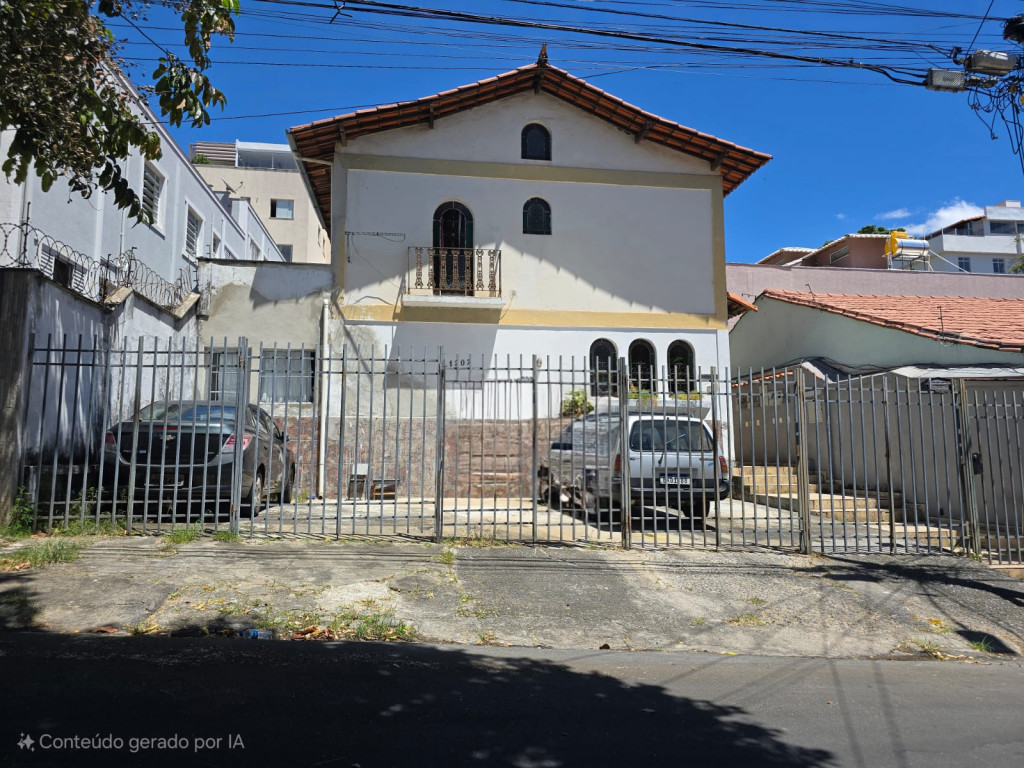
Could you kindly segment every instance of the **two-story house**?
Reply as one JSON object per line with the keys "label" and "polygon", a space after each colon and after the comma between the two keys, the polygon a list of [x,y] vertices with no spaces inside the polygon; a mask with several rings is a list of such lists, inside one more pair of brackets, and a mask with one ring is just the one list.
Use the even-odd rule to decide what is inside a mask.
{"label": "two-story house", "polygon": [[481,360],[532,355],[597,367],[625,357],[635,380],[664,376],[668,366],[709,369],[729,365],[722,200],[770,157],[647,113],[548,63],[544,52],[537,63],[498,76],[413,101],[377,107],[293,128],[288,136],[321,216],[331,232],[333,277],[339,293],[333,310],[345,327],[345,339],[364,348],[417,349],[445,347],[446,357]]}

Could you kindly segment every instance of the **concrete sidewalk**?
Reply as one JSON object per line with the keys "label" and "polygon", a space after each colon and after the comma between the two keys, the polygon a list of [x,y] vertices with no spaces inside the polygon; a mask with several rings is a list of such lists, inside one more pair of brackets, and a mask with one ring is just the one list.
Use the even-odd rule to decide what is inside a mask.
{"label": "concrete sidewalk", "polygon": [[571,649],[647,649],[805,657],[1002,659],[1019,664],[1024,653],[1024,583],[968,559],[949,556],[798,556],[773,552],[629,551],[565,547],[358,541],[323,542],[267,540],[170,544],[157,537],[94,537],[76,539],[84,545],[77,562],[0,573],[0,629],[69,633],[233,637],[246,628],[270,628],[278,637],[404,639],[472,645],[531,646]]}

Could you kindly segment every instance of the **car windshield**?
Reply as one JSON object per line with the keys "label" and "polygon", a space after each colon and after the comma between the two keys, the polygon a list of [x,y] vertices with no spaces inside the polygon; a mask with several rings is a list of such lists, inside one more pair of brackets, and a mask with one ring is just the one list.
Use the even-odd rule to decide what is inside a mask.
{"label": "car windshield", "polygon": [[630,432],[629,445],[632,450],[646,451],[713,452],[713,445],[709,434],[699,422],[688,420],[666,419],[647,419],[635,423]]}
{"label": "car windshield", "polygon": [[147,406],[140,411],[140,421],[161,422],[166,421],[176,423],[186,422],[203,424],[208,423],[234,422],[236,418],[236,407],[213,404],[195,404],[185,403],[181,404],[160,402]]}

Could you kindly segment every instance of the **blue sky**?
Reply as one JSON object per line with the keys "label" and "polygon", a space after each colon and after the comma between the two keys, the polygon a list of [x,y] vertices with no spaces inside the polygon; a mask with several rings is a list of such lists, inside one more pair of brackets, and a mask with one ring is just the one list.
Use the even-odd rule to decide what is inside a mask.
{"label": "blue sky", "polygon": [[[987,124],[994,116],[970,107],[968,94],[934,92],[918,86],[894,83],[878,72],[766,58],[754,51],[881,65],[905,80],[929,67],[957,68],[946,55],[950,48],[1022,51],[1002,38],[1003,20],[1024,11],[1024,2],[1005,0],[905,0],[897,5],[867,0],[553,0],[553,4],[505,0],[429,0],[406,5],[566,25],[593,31],[616,31],[741,50],[708,50],[566,32],[369,13],[351,4],[336,17],[330,1],[243,0],[235,44],[216,40],[210,77],[228,96],[228,105],[207,128],[173,131],[183,148],[194,140],[284,142],[287,128],[355,109],[425,96],[535,62],[541,42],[547,42],[550,62],[639,107],[692,128],[773,155],[774,159],[731,194],[725,202],[727,260],[753,262],[782,246],[815,246],[871,223],[922,231],[980,211],[978,207],[1024,196],[1022,167],[1000,118],[995,120],[993,141]],[[148,37],[119,21],[112,27],[128,41],[123,50],[135,81],[144,85],[160,54],[157,45],[182,54],[174,17],[157,8],[138,24]],[[712,23],[744,24],[757,29],[722,26]]]}

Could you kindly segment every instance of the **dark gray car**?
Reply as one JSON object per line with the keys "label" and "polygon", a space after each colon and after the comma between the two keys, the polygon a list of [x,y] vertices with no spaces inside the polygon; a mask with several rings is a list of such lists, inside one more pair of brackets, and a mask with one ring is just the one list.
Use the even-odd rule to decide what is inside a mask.
{"label": "dark gray car", "polygon": [[[102,484],[114,493],[131,486],[135,498],[143,500],[154,513],[167,505],[219,510],[227,509],[235,476],[238,406],[218,401],[156,402],[142,409],[137,422],[129,420],[115,425],[106,433]],[[294,488],[296,459],[284,434],[265,410],[248,404],[244,409],[241,454],[241,514],[248,517],[257,514],[266,493],[276,494],[282,502],[289,502]]]}

